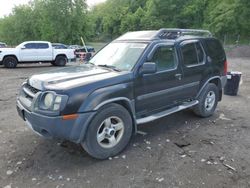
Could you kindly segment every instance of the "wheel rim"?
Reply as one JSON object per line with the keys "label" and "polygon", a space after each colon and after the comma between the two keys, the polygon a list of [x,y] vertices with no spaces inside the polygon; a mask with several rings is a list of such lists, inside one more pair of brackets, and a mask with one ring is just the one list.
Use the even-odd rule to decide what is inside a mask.
{"label": "wheel rim", "polygon": [[215,102],[216,96],[214,91],[209,91],[205,100],[205,107],[206,111],[208,111],[212,110],[215,104]]}
{"label": "wheel rim", "polygon": [[100,146],[104,148],[111,148],[117,145],[120,141],[123,136],[124,132],[124,124],[122,120],[119,117],[115,116],[111,116],[113,117],[106,118],[100,125],[97,132],[97,141]]}
{"label": "wheel rim", "polygon": [[14,61],[10,59],[8,62],[8,66],[10,67],[14,67],[15,63]]}

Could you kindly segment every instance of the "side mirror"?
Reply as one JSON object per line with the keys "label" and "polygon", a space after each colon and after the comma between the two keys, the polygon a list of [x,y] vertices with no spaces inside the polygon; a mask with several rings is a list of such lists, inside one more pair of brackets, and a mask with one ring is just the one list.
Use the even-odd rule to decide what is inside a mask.
{"label": "side mirror", "polygon": [[26,49],[26,47],[24,46],[22,46],[21,49],[22,50]]}
{"label": "side mirror", "polygon": [[140,73],[141,75],[146,74],[152,74],[157,72],[157,68],[156,63],[152,62],[145,62],[141,68]]}

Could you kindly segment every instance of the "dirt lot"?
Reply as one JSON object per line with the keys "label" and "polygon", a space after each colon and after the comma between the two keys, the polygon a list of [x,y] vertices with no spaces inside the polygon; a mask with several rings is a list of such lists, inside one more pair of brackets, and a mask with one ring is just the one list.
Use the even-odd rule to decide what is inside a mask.
{"label": "dirt lot", "polygon": [[21,83],[29,76],[35,73],[55,68],[48,65],[23,66],[13,70],[4,69],[0,67],[0,86],[1,92],[0,101],[0,187],[8,188],[13,187],[25,188],[32,187],[137,187],[188,187],[192,188],[201,187],[227,188],[232,187],[250,187],[250,101],[250,59],[229,58],[230,70],[242,71],[244,75],[239,95],[235,97],[225,96],[223,100],[219,105],[215,115],[207,119],[201,119],[193,115],[189,110],[175,114],[152,123],[141,126],[140,129],[148,135],[138,135],[134,137],[126,150],[118,156],[112,159],[104,161],[100,161],[90,158],[81,147],[72,143],[53,140],[47,140],[34,134],[17,115],[15,104],[15,98]]}

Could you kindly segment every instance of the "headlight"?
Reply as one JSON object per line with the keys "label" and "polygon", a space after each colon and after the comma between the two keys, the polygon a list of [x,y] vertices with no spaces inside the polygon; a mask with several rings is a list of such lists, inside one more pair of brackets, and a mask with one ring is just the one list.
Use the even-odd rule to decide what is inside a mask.
{"label": "headlight", "polygon": [[54,95],[51,93],[47,93],[44,97],[44,102],[43,100],[44,105],[42,105],[46,108],[44,109],[50,109],[52,106],[54,102]]}
{"label": "headlight", "polygon": [[54,92],[44,92],[46,93],[42,93],[40,96],[36,106],[38,107],[37,110],[54,111],[58,111],[65,107],[66,104],[68,99],[68,96],[64,95],[59,95]]}

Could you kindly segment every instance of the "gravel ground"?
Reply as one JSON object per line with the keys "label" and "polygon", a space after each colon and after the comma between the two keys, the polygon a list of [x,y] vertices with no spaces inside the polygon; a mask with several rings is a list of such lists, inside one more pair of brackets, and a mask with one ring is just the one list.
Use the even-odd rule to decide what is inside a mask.
{"label": "gravel ground", "polygon": [[55,68],[48,65],[27,65],[11,70],[0,67],[0,87],[1,91],[0,102],[0,187],[10,188],[46,187],[53,187],[57,188],[64,187],[132,187],[136,188],[147,187],[188,187],[192,188],[205,187],[209,188],[250,187],[250,118],[249,114],[250,106],[250,59],[231,58],[229,60],[231,70],[243,72],[243,81],[237,97],[225,96],[223,100],[219,105],[214,116],[206,119],[201,119],[197,117],[189,110],[177,113],[149,124],[141,125],[140,130],[148,134],[134,136],[130,144],[125,151],[118,156],[109,160],[100,161],[92,158],[79,146],[69,142],[63,142],[56,140],[48,140],[40,137],[33,133],[17,115],[15,104],[16,95],[21,84],[29,75]]}

